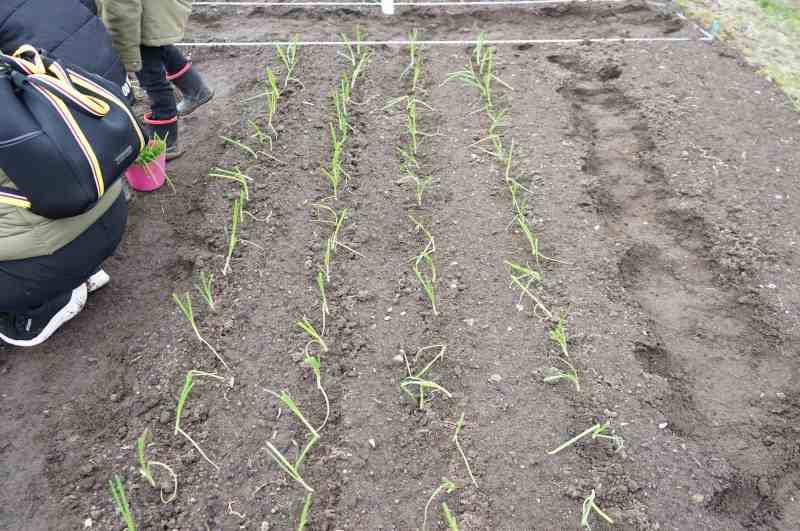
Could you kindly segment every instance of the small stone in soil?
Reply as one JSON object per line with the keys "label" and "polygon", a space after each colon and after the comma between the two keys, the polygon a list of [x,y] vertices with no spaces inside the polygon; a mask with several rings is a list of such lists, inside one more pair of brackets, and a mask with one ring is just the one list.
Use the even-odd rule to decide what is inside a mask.
{"label": "small stone in soil", "polygon": [[489,377],[488,381],[492,383],[498,383],[502,381],[502,376],[498,374],[493,374]]}

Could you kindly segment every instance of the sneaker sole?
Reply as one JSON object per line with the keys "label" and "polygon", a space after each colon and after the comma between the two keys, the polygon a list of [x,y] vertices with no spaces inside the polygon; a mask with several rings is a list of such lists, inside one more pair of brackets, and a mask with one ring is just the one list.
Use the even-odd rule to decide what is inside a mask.
{"label": "sneaker sole", "polygon": [[81,312],[86,303],[88,292],[86,284],[82,284],[81,286],[73,290],[71,298],[68,304],[63,307],[48,323],[41,333],[34,338],[29,340],[18,340],[9,338],[0,333],[0,339],[5,342],[11,345],[21,347],[33,347],[41,344],[51,337],[59,328],[72,319]]}
{"label": "sneaker sole", "polygon": [[211,90],[210,94],[207,99],[201,101],[192,107],[187,111],[179,112],[179,116],[183,117],[188,116],[195,112],[199,108],[213,100],[215,94],[215,90]]}

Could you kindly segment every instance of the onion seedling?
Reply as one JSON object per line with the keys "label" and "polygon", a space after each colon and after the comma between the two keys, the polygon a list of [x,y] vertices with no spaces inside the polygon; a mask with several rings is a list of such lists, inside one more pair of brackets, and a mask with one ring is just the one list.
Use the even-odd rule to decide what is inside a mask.
{"label": "onion seedling", "polygon": [[591,529],[588,519],[593,511],[610,525],[614,525],[614,520],[603,511],[597,505],[595,501],[596,497],[595,489],[592,489],[591,493],[584,501],[582,507],[582,514],[580,524],[583,529]]}
{"label": "onion seedling", "polygon": [[321,348],[323,352],[328,352],[328,347],[322,336],[317,331],[313,325],[306,317],[296,323],[310,338],[310,341],[306,344],[305,351],[307,355],[311,345],[316,344]]}
{"label": "onion seedling", "polygon": [[540,311],[546,320],[553,320],[553,314],[544,304],[539,297],[530,290],[531,284],[541,282],[541,274],[528,267],[509,261],[504,262],[510,269],[511,283],[521,289],[520,300],[527,295],[534,303],[534,313],[538,315]]}
{"label": "onion seedling", "polygon": [[216,312],[216,305],[213,296],[213,273],[209,274],[205,272],[200,272],[200,283],[195,286],[203,299],[207,304],[212,312]]}
{"label": "onion seedling", "polygon": [[229,137],[223,136],[219,137],[226,143],[232,144],[253,157],[254,159],[258,159],[257,153],[251,148],[242,142]]}
{"label": "onion seedling", "polygon": [[351,66],[350,83],[351,89],[354,89],[357,81],[364,69],[370,56],[370,52],[364,48],[363,43],[365,35],[358,25],[355,30],[355,38],[353,43],[346,34],[342,33],[341,38],[347,54],[338,51],[338,54],[347,59]]}
{"label": "onion seedling", "polygon": [[298,79],[294,77],[294,73],[299,61],[299,54],[298,54],[300,47],[298,43],[298,36],[294,35],[291,42],[284,47],[279,45],[276,48],[277,53],[285,68],[286,74],[282,87],[282,91],[286,89],[289,82],[294,82],[304,88],[303,84]]}
{"label": "onion seedling", "polygon": [[555,449],[547,452],[548,455],[554,455],[577,442],[586,436],[591,436],[592,440],[603,439],[611,441],[615,448],[615,452],[618,452],[624,448],[624,440],[621,436],[613,434],[613,432],[609,435],[609,429],[610,421],[596,424],[582,432],[568,441],[564,443]]}
{"label": "onion seedling", "polygon": [[303,449],[294,463],[290,462],[271,442],[267,441],[266,444],[270,454],[273,458],[285,472],[309,492],[313,494],[314,490],[303,479],[298,470],[308,453],[314,446],[319,438],[318,432],[308,421],[288,394],[284,391],[279,394],[270,390],[266,390],[271,394],[284,403],[297,418],[301,421],[311,434],[309,441]]}
{"label": "onion seedling", "polygon": [[235,200],[234,203],[232,212],[231,229],[229,239],[228,249],[224,266],[222,270],[223,275],[226,276],[231,269],[231,262],[234,252],[239,241],[238,231],[242,218],[242,212],[244,203],[246,199],[244,189],[240,193],[240,198]]}
{"label": "onion seedling", "polygon": [[319,290],[321,299],[321,309],[323,325],[322,328],[322,336],[326,334],[327,316],[330,314],[327,299],[325,287],[326,283],[325,273],[323,271],[319,271],[316,278],[317,286]]}
{"label": "onion seedling", "polygon": [[450,531],[460,531],[458,523],[455,517],[449,508],[446,502],[442,502],[442,506],[443,512],[445,516],[445,521],[447,524]]}
{"label": "onion seedling", "polygon": [[427,516],[428,510],[430,505],[437,496],[443,491],[449,494],[455,491],[457,487],[453,482],[447,479],[443,479],[441,484],[436,488],[430,497],[425,507],[422,527],[422,531],[427,531]]}
{"label": "onion seedling", "polygon": [[[434,381],[424,378],[427,373],[437,361],[443,360],[447,345],[442,344],[425,347],[416,352],[415,360],[424,352],[433,349],[439,349],[438,354],[421,370],[414,374],[407,359],[405,359],[408,376],[401,381],[400,386],[403,391],[417,403],[420,410],[424,409],[425,401],[426,391],[431,390],[440,392],[450,399],[453,395],[446,389]],[[413,393],[409,388],[415,386],[417,387],[417,393]]]}
{"label": "onion seedling", "polygon": [[569,371],[567,372],[557,368],[553,368],[554,374],[552,374],[543,378],[543,382],[548,383],[553,383],[562,380],[566,380],[571,382],[575,385],[577,393],[581,391],[580,382],[575,366],[568,360],[563,358],[557,358],[568,367]]}
{"label": "onion seedling", "polygon": [[428,242],[422,252],[412,259],[413,264],[412,269],[421,285],[424,293],[430,302],[434,315],[438,316],[437,299],[438,271],[435,263],[431,255],[436,250],[435,241],[430,231],[426,229],[422,223],[416,220],[413,216],[409,216],[411,220],[415,223],[415,228],[423,232],[426,237]]}
{"label": "onion seedling", "polygon": [[341,181],[346,175],[343,169],[344,139],[339,137],[333,124],[330,124],[331,140],[332,151],[330,167],[321,169],[327,178],[332,190],[334,199],[338,199],[338,193]]}
{"label": "onion seedling", "polygon": [[465,423],[465,413],[462,412],[461,416],[456,424],[455,431],[452,439],[458,450],[465,464],[471,480],[473,484],[476,488],[479,488],[469,463],[466,455],[462,448],[458,438],[458,436]]}
{"label": "onion seedling", "polygon": [[267,106],[267,125],[272,132],[277,138],[277,132],[273,125],[273,121],[276,114],[277,113],[278,103],[281,93],[280,89],[278,87],[276,79],[271,68],[267,67],[266,70],[266,76],[268,85],[265,94]]}
{"label": "onion seedling", "polygon": [[185,301],[175,293],[173,293],[173,299],[179,307],[184,316],[190,324],[195,334],[199,341],[208,347],[215,356],[223,365],[227,370],[231,369],[224,359],[211,344],[203,338],[200,332],[194,316],[192,302],[190,292],[185,292]]}
{"label": "onion seedling", "polygon": [[136,526],[132,515],[130,509],[122,481],[119,476],[115,476],[113,480],[109,482],[112,493],[112,495],[115,505],[121,516],[125,524],[128,531],[136,531]]}
{"label": "onion seedling", "polygon": [[137,441],[137,451],[140,467],[140,472],[143,478],[154,488],[157,486],[153,476],[151,466],[162,468],[169,473],[173,480],[173,489],[172,494],[169,498],[165,498],[163,489],[160,489],[160,496],[163,503],[169,503],[175,499],[177,495],[178,483],[177,475],[172,468],[165,464],[157,461],[150,461],[146,459],[145,452],[147,438],[149,434],[149,430],[145,429]]}
{"label": "onion seedling", "polygon": [[330,404],[328,396],[321,383],[321,363],[318,356],[312,356],[306,353],[305,363],[311,368],[315,376],[316,386],[323,396],[325,401],[326,409],[326,413],[324,421],[316,431],[321,432],[328,422],[330,415]]}
{"label": "onion seedling", "polygon": [[187,373],[184,385],[180,393],[176,410],[176,419],[174,431],[175,435],[180,434],[190,442],[198,451],[202,457],[218,471],[221,470],[219,466],[209,458],[199,445],[195,442],[193,438],[181,428],[181,418],[189,395],[194,386],[194,377],[198,376],[211,378],[224,381],[224,378],[216,374],[199,371],[191,370]]}
{"label": "onion seedling", "polygon": [[211,177],[219,178],[236,182],[240,185],[241,192],[243,192],[245,201],[249,201],[249,189],[248,182],[253,182],[252,178],[242,173],[237,165],[233,170],[229,170],[220,168],[216,168],[208,175]]}
{"label": "onion seedling", "polygon": [[309,520],[309,515],[310,509],[313,499],[313,493],[308,493],[305,499],[304,505],[300,516],[300,520],[298,526],[298,531],[304,531]]}

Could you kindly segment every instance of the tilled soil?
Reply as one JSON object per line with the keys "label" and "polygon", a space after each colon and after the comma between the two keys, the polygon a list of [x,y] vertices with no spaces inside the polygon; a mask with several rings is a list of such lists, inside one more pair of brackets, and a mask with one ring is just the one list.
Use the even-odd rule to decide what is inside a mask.
{"label": "tilled soil", "polygon": [[[295,323],[304,316],[321,325],[315,279],[330,229],[317,202],[350,212],[341,239],[359,255],[340,249],[332,265],[322,380],[331,402],[331,416],[301,472],[315,491],[308,530],[421,529],[425,504],[444,477],[460,487],[431,504],[427,527],[445,530],[440,501],[446,500],[464,530],[578,529],[582,500],[593,490],[619,529],[676,530],[799,529],[800,395],[796,390],[800,299],[796,245],[800,220],[798,144],[800,120],[788,99],[727,49],[703,42],[503,46],[496,48],[497,73],[514,91],[498,86],[498,102],[510,109],[505,141],[514,141],[515,175],[529,192],[530,216],[544,256],[540,294],[547,306],[568,313],[569,350],[581,376],[581,389],[541,382],[559,354],[545,324],[511,286],[505,261],[525,262],[528,243],[515,228],[503,168],[482,149],[488,125],[475,89],[445,78],[468,62],[469,47],[425,47],[422,159],[434,179],[421,208],[401,174],[398,148],[406,144],[404,113],[386,102],[408,92],[407,49],[377,46],[354,94],[346,167],[350,179],[334,202],[322,171],[330,156],[331,94],[348,65],[334,48],[303,47],[296,78],[280,101],[272,156],[255,158],[219,138],[221,134],[262,150],[248,121],[264,122],[264,67],[283,73],[273,49],[197,48],[192,59],[218,90],[215,102],[184,121],[182,139],[189,153],[169,166],[177,190],[134,196],[125,244],[106,266],[114,281],[90,299],[85,311],[43,347],[27,351],[0,349],[0,529],[121,529],[107,485],[115,473],[123,478],[139,530],[295,530],[306,493],[268,456],[267,441],[290,456],[305,442],[306,431],[267,390],[287,390],[313,424],[321,424],[326,408],[302,355],[306,340]],[[483,29],[492,38],[698,36],[693,28],[639,4],[518,10],[425,10],[385,20],[347,10],[267,12],[260,8],[197,8],[188,41],[331,39],[360,25],[376,40],[403,38],[414,27],[423,39],[470,39]],[[450,400],[439,394],[421,411],[398,387],[407,370],[402,352],[418,370],[429,358],[413,359],[420,347],[446,343],[445,357],[428,375],[453,394]],[[134,441],[146,427],[153,434],[148,457],[172,465],[180,480],[176,500],[165,505],[137,471]],[[254,180],[230,274],[222,274],[236,184],[208,177],[213,168],[238,168]],[[424,300],[409,260],[425,246],[409,215],[428,226],[436,239],[440,316]],[[181,424],[220,469],[216,470],[174,430],[176,398],[190,369],[217,372],[232,382],[198,377]],[[586,440],[552,457],[545,453],[597,422],[608,420],[626,444],[618,453],[603,441]],[[232,366],[229,373],[197,339],[171,297],[191,289],[201,332]],[[214,272],[218,313],[209,312],[194,289],[201,272]],[[478,482],[474,488],[451,436],[462,411],[467,422],[459,437]]]}

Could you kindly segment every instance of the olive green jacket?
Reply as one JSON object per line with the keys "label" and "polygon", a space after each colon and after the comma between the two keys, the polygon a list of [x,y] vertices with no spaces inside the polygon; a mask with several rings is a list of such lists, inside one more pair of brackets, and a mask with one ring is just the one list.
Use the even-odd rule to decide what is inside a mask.
{"label": "olive green jacket", "polygon": [[129,72],[138,72],[141,67],[140,45],[154,47],[177,43],[183,38],[187,21],[191,10],[192,0],[96,0],[99,13],[112,37],[115,48]]}
{"label": "olive green jacket", "polygon": [[[18,260],[50,255],[73,241],[95,223],[115,202],[122,190],[121,180],[110,187],[95,207],[88,211],[75,217],[53,220],[39,216],[25,209],[0,203],[0,261]],[[14,184],[0,168],[0,186],[14,188]]]}

